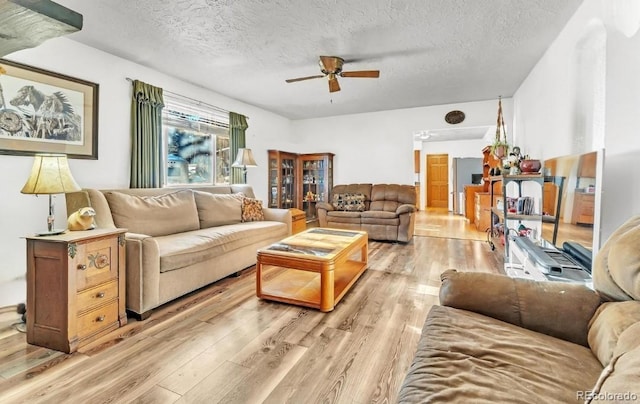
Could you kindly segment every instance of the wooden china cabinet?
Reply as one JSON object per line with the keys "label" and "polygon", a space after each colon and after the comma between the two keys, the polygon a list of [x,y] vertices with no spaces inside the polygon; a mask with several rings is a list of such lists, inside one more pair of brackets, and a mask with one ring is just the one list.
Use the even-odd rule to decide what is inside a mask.
{"label": "wooden china cabinet", "polygon": [[333,186],[333,153],[319,153],[299,154],[275,150],[269,150],[269,202],[267,206],[277,208],[296,208],[305,212],[307,222],[317,219],[316,203],[321,202],[331,202],[330,193]]}
{"label": "wooden china cabinet", "polygon": [[269,170],[269,201],[268,206],[272,208],[279,208],[288,209],[297,207],[296,202],[298,198],[297,189],[297,182],[298,156],[297,154],[274,150],[268,150]]}

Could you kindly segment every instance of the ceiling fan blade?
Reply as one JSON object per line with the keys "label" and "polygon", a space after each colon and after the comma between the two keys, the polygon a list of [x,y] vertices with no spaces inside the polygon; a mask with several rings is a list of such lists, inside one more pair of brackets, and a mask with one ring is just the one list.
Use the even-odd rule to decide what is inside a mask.
{"label": "ceiling fan blade", "polygon": [[378,70],[369,70],[367,71],[355,71],[341,72],[340,75],[342,77],[369,78],[378,78],[380,73]]}
{"label": "ceiling fan blade", "polygon": [[344,61],[342,58],[334,56],[320,56],[320,63],[322,70],[327,72],[334,73],[339,72],[342,68]]}
{"label": "ceiling fan blade", "polygon": [[334,75],[334,77],[328,80],[329,85],[329,89],[330,93],[340,91],[340,87],[337,79]]}
{"label": "ceiling fan blade", "polygon": [[291,79],[284,80],[288,83],[296,82],[306,80],[326,77],[323,75],[316,75],[312,76],[303,77]]}

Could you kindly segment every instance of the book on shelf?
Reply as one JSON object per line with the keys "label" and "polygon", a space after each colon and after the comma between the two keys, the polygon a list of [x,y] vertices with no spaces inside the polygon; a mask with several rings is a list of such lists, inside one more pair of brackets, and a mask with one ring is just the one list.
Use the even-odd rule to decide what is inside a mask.
{"label": "book on shelf", "polygon": [[522,215],[531,215],[535,214],[535,198],[527,196],[520,197],[507,197],[507,213]]}

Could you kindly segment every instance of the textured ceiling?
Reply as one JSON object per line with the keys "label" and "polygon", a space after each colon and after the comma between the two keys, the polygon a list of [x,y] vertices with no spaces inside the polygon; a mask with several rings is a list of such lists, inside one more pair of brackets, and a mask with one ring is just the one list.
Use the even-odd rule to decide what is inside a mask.
{"label": "textured ceiling", "polygon": [[[55,0],[61,4],[84,15],[84,29],[69,38],[122,57],[231,97],[293,119],[298,119],[491,99],[511,96],[580,4],[581,0],[290,0],[111,0],[107,1]],[[330,95],[326,78],[285,84],[285,79],[319,74],[318,55],[335,55],[345,58],[344,71],[380,69],[380,78],[339,78],[342,91]]]}

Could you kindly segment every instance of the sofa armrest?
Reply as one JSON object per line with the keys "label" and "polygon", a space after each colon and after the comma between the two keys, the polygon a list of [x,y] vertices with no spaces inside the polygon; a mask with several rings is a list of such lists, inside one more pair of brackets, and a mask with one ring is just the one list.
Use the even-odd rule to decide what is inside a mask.
{"label": "sofa armrest", "polygon": [[264,218],[269,221],[276,221],[281,222],[287,224],[288,232],[287,234],[292,234],[292,222],[291,213],[288,209],[270,208],[263,208]]}
{"label": "sofa armrest", "polygon": [[125,236],[127,252],[126,253],[126,308],[141,315],[159,304],[160,274],[160,261],[158,245],[154,237],[142,234],[128,232]]}
{"label": "sofa armrest", "polygon": [[396,214],[399,215],[412,212],[415,212],[416,208],[415,209],[415,205],[407,204],[403,204],[399,206],[398,206],[396,210]]}
{"label": "sofa armrest", "polygon": [[316,205],[316,209],[323,209],[329,211],[333,211],[334,209],[333,205],[329,203],[325,202],[317,202]]}
{"label": "sofa armrest", "polygon": [[319,227],[328,227],[327,218],[327,212],[335,210],[332,204],[325,202],[317,202],[316,205],[316,210],[318,218],[318,223]]}
{"label": "sofa armrest", "polygon": [[601,302],[600,295],[583,285],[560,282],[543,282],[514,278],[503,275],[485,273],[459,272],[455,270],[447,270],[441,276],[440,303],[443,305],[475,312],[538,332],[587,346],[588,324]]}

